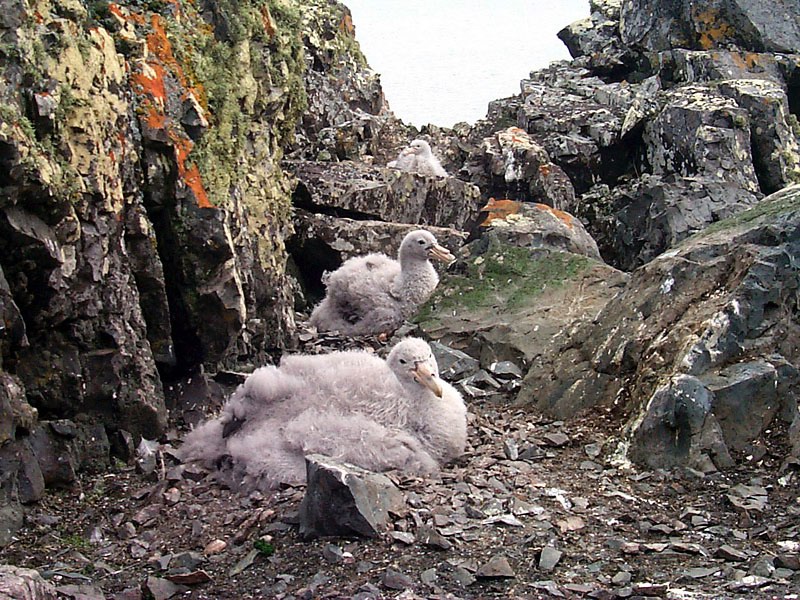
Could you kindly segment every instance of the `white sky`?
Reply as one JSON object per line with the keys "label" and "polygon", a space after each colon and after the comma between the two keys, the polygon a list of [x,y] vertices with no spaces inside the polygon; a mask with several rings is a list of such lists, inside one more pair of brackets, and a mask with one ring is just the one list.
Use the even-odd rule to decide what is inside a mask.
{"label": "white sky", "polygon": [[351,10],[358,40],[371,67],[380,74],[384,92],[394,113],[406,122],[418,126],[430,123],[448,127],[459,121],[473,122],[485,115],[489,101],[519,93],[519,83],[530,71],[547,66],[551,61],[571,58],[566,48],[555,34],[573,21],[590,16],[589,0],[342,0]]}

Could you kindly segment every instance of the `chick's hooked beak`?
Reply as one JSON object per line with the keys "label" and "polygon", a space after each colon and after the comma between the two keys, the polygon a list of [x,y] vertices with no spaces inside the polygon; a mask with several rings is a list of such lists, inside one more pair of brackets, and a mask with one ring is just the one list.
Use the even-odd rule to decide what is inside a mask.
{"label": "chick's hooked beak", "polygon": [[414,375],[414,378],[416,382],[424,386],[434,393],[437,397],[441,398],[443,393],[441,385],[438,380],[437,376],[433,372],[424,362],[417,362],[411,371]]}
{"label": "chick's hooked beak", "polygon": [[436,243],[434,243],[428,250],[428,257],[435,258],[440,261],[447,263],[453,262],[455,258],[451,252],[446,248]]}

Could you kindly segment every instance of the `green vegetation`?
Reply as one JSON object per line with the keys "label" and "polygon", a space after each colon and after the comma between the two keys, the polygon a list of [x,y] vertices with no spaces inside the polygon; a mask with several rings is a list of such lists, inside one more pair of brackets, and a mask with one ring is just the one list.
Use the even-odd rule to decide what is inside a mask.
{"label": "green vegetation", "polygon": [[253,545],[256,550],[264,556],[271,556],[275,551],[273,544],[263,539],[256,539]]}
{"label": "green vegetation", "polygon": [[800,210],[800,188],[788,191],[778,192],[775,198],[761,201],[752,208],[721,221],[714,223],[697,234],[692,238],[701,238],[717,232],[726,230],[749,224],[763,218],[771,218],[792,211]]}
{"label": "green vegetation", "polygon": [[[206,116],[212,125],[197,142],[190,155],[190,160],[198,166],[212,203],[218,205],[226,203],[232,189],[237,183],[253,122],[268,119],[277,138],[277,146],[282,146],[286,137],[293,134],[296,122],[307,106],[303,80],[304,64],[299,11],[294,3],[259,0],[244,2],[225,0],[219,3],[218,13],[225,16],[226,39],[218,39],[210,28],[196,27],[200,17],[178,20],[166,18],[168,38],[176,58],[201,104],[208,109]],[[276,31],[270,36],[268,24],[270,14]]]}
{"label": "green vegetation", "polygon": [[90,546],[89,541],[83,536],[79,534],[75,533],[69,533],[71,534],[66,534],[62,537],[62,541],[65,546],[75,550],[82,551],[87,550]]}
{"label": "green vegetation", "polygon": [[559,287],[566,281],[573,279],[588,267],[591,261],[586,257],[567,253],[516,247],[493,243],[486,253],[468,262],[466,274],[448,276],[440,285],[432,299],[424,305],[417,318],[416,322],[424,322],[433,319],[437,313],[468,312],[479,309],[492,308],[511,311],[518,309],[548,288]]}

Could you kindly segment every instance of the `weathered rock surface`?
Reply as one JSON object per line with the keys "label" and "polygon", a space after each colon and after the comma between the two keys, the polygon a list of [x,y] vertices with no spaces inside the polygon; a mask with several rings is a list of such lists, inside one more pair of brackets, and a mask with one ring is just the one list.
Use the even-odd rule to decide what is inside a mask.
{"label": "weathered rock surface", "polygon": [[[0,177],[4,181],[0,208],[0,407],[2,440],[15,452],[51,448],[66,470],[57,480],[68,481],[76,468],[107,463],[109,446],[105,432],[93,431],[95,454],[84,444],[52,444],[39,440],[35,418],[26,420],[20,407],[33,406],[51,423],[89,414],[98,428],[126,432],[136,444],[140,436],[158,437],[168,426],[162,381],[198,369],[213,371],[255,361],[263,363],[273,349],[287,345],[294,326],[293,289],[286,273],[285,239],[291,228],[291,186],[279,164],[306,104],[304,43],[321,57],[326,51],[331,24],[347,10],[329,2],[304,3],[302,12],[294,3],[203,5],[82,4],[57,0],[37,3],[35,20],[28,4],[8,5],[0,32],[16,51],[0,57],[4,85],[0,91]],[[376,76],[371,83],[350,80],[350,90],[369,100],[370,111],[383,103]],[[350,30],[343,32],[333,64],[359,59]],[[5,474],[4,489],[23,490],[23,468]],[[333,111],[320,116],[326,125],[338,118]],[[333,75],[347,80],[347,68]]]}
{"label": "weathered rock surface", "polygon": [[342,463],[321,455],[308,455],[306,459],[308,488],[299,509],[300,533],[306,540],[322,536],[353,536],[376,537],[386,529],[390,512],[401,512],[404,505],[404,496],[385,475],[370,472],[355,466]]}
{"label": "weathered rock surface", "polygon": [[54,586],[42,578],[38,571],[11,565],[0,565],[0,599],[5,600],[56,600],[58,595]]}
{"label": "weathered rock surface", "polygon": [[726,2],[715,0],[698,6],[689,0],[679,0],[666,4],[651,0],[633,0],[621,3],[620,30],[622,41],[627,45],[650,51],[659,51],[677,47],[695,49],[723,48],[732,45],[748,50],[790,53],[800,51],[800,4],[795,0],[778,0],[769,6],[755,0],[737,0]]}
{"label": "weathered rock surface", "polygon": [[755,205],[758,200],[756,195],[736,184],[694,177],[644,175],[636,181],[611,188],[607,186],[597,186],[582,196],[578,212],[585,221],[592,224],[601,254],[606,261],[626,271],[630,271],[646,263],[691,235],[722,219],[729,217]]}
{"label": "weathered rock surface", "polygon": [[[797,378],[798,349],[793,341],[799,328],[794,298],[798,287],[795,262],[800,228],[800,187],[793,186],[762,201],[754,208],[688,240],[637,270],[623,292],[605,307],[594,323],[586,325],[567,342],[570,352],[554,355],[551,367],[529,370],[517,400],[563,417],[589,407],[623,401],[634,414],[629,425],[633,437],[629,455],[653,466],[666,466],[705,454],[717,467],[727,466],[726,450],[743,450],[766,429],[776,415],[790,422],[795,418],[797,400],[792,390]],[[719,429],[725,448],[718,446],[719,436],[707,435],[709,427]]]}
{"label": "weathered rock surface", "polygon": [[492,236],[502,243],[514,246],[560,250],[586,256],[599,261],[601,260],[597,245],[579,220],[568,213],[551,207],[545,204],[535,204],[503,200],[499,201],[492,199],[483,209],[487,216],[481,224],[485,231],[490,231]]}
{"label": "weathered rock surface", "polygon": [[562,352],[558,341],[566,342],[568,332],[594,317],[599,311],[625,284],[627,276],[597,260],[573,253],[506,243],[499,239],[503,228],[492,228],[479,240],[471,243],[463,255],[442,279],[437,290],[415,319],[426,336],[468,353],[486,366],[495,361],[509,360],[526,366],[534,373],[542,373],[541,363],[550,359],[546,354]]}
{"label": "weathered rock surface", "polygon": [[552,163],[544,148],[531,139],[525,131],[516,126],[497,132],[494,136],[484,139],[477,151],[468,159],[465,168],[471,175],[471,181],[477,184],[485,197],[490,197],[542,203],[564,210],[575,205],[575,192],[569,179],[560,167]]}
{"label": "weathered rock surface", "polygon": [[473,225],[481,205],[480,190],[475,186],[455,178],[428,177],[390,169],[374,168],[358,163],[346,162],[335,164],[307,162],[286,163],[300,182],[293,195],[294,206],[316,212],[401,223],[468,229]]}

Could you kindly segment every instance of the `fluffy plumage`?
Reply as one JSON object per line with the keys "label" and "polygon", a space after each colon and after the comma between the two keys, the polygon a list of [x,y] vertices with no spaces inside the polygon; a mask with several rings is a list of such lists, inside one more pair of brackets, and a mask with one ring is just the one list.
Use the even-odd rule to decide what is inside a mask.
{"label": "fluffy plumage", "polygon": [[364,351],[338,352],[320,356],[301,355],[285,357],[280,366],[257,369],[230,397],[220,416],[201,425],[189,434],[180,450],[183,461],[197,461],[218,472],[221,479],[236,489],[273,488],[282,483],[301,483],[305,481],[304,455],[320,453],[375,471],[397,469],[419,473],[432,473],[439,465],[462,455],[466,441],[466,409],[461,396],[453,387],[439,379],[437,365],[428,344],[416,338],[406,338],[394,347],[385,361]]}
{"label": "fluffy plumage", "polygon": [[311,314],[310,323],[320,331],[337,331],[344,335],[356,335],[389,333],[395,330],[425,302],[438,284],[439,278],[429,259],[435,258],[444,262],[451,262],[454,258],[448,250],[438,244],[433,234],[423,230],[415,230],[406,235],[400,247],[397,261],[383,254],[375,253],[346,260],[340,268],[324,277],[326,296]]}
{"label": "fluffy plumage", "polygon": [[416,139],[408,146],[403,149],[395,161],[390,161],[386,166],[404,171],[413,172],[428,176],[447,177],[448,175],[438,159],[433,153],[429,144],[424,140],[420,139]]}

